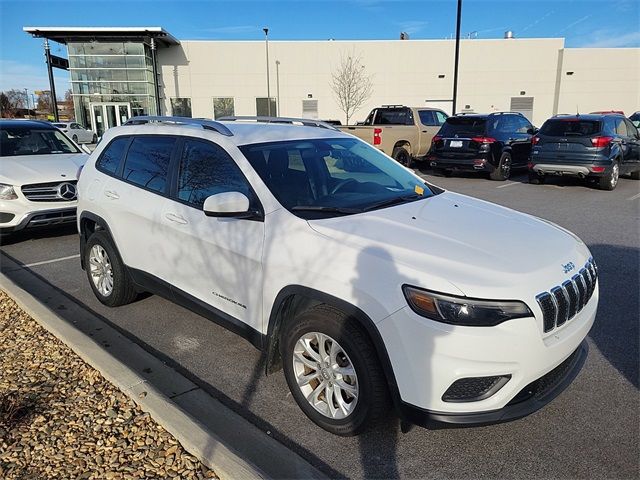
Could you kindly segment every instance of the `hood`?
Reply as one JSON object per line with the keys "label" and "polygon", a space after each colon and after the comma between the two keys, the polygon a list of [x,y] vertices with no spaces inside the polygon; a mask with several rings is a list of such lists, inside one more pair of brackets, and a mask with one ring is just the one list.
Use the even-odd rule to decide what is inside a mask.
{"label": "hood", "polygon": [[5,183],[18,186],[26,184],[41,183],[68,180],[76,180],[79,167],[84,165],[89,155],[82,153],[72,154],[36,155],[20,156],[0,157],[0,183]]}
{"label": "hood", "polygon": [[[316,231],[341,243],[360,249],[376,247],[387,252],[397,266],[402,265],[421,287],[428,288],[428,278],[437,277],[454,285],[467,296],[482,298],[521,298],[522,293],[518,287],[526,284],[529,295],[544,291],[574,275],[589,258],[589,251],[581,240],[571,233],[541,219],[477,199],[449,192],[445,192],[429,198],[367,213],[327,219],[309,221],[309,225]],[[571,261],[576,269],[565,273],[566,266]]]}

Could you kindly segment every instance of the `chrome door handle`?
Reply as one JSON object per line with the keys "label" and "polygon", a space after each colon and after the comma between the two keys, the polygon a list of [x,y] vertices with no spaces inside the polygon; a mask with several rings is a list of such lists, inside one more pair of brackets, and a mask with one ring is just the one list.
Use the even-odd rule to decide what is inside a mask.
{"label": "chrome door handle", "polygon": [[165,213],[165,218],[170,221],[180,224],[186,224],[189,222],[185,218],[179,215],[171,213]]}
{"label": "chrome door handle", "polygon": [[120,199],[119,194],[117,194],[117,192],[110,190],[105,190],[104,192],[105,196],[111,199]]}

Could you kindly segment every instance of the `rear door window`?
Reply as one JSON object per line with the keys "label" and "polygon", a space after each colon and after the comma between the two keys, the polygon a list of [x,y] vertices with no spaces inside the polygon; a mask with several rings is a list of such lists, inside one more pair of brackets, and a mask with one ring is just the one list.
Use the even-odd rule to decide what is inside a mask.
{"label": "rear door window", "polygon": [[176,138],[168,136],[142,136],[134,138],[128,150],[125,162],[123,174],[123,179],[148,190],[160,193],[165,193],[171,154],[176,142]]}
{"label": "rear door window", "polygon": [[113,140],[104,150],[96,163],[96,168],[103,172],[116,175],[119,166],[127,145],[131,137],[125,136],[123,137],[119,137]]}
{"label": "rear door window", "polygon": [[486,118],[482,117],[471,117],[457,116],[455,117],[449,117],[443,125],[439,133],[440,136],[447,137],[454,137],[456,136],[461,138],[479,136],[484,135],[486,126]]}
{"label": "rear door window", "polygon": [[600,121],[594,120],[583,120],[572,118],[568,119],[551,119],[546,121],[540,129],[540,134],[548,136],[564,137],[567,136],[591,136],[596,134],[600,131],[601,127]]}

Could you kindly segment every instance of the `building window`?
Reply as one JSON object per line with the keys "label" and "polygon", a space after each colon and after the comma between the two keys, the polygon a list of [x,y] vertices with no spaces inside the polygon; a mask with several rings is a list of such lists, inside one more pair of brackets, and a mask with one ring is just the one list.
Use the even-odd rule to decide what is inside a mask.
{"label": "building window", "polygon": [[235,115],[234,110],[234,97],[213,97],[213,118],[216,119],[222,117]]}
{"label": "building window", "polygon": [[180,98],[171,98],[171,105],[172,115],[178,117],[192,117],[191,102],[191,98],[182,97]]}
{"label": "building window", "polygon": [[[270,102],[267,97],[260,97],[256,99],[256,112],[257,116],[277,116],[276,99],[271,97]],[[270,112],[269,109],[269,102],[270,104]]]}

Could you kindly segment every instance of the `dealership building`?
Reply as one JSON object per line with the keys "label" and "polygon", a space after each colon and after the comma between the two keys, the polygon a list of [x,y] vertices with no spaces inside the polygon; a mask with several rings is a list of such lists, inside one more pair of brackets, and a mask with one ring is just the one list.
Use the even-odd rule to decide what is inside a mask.
{"label": "dealership building", "polygon": [[[455,40],[380,40],[268,41],[255,41],[179,40],[160,27],[24,27],[24,31],[33,36],[66,45],[76,119],[100,135],[105,129],[121,124],[131,116],[156,114],[212,118],[228,115],[268,115],[345,120],[331,88],[332,74],[336,73],[344,56],[358,57],[363,71],[372,80],[372,95],[353,117],[352,122],[363,120],[371,109],[382,104],[401,104],[411,106],[432,106],[451,113]],[[537,126],[553,114],[610,110],[621,110],[628,114],[640,109],[640,48],[565,48],[563,38],[505,39],[465,39],[461,41],[460,54],[457,110],[468,112],[521,111]]]}

